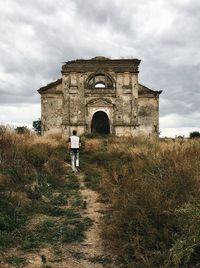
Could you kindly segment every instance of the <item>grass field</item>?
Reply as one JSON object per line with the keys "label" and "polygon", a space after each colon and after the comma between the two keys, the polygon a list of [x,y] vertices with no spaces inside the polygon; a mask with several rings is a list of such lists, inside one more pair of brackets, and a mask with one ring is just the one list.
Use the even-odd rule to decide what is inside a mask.
{"label": "grass field", "polygon": [[[3,257],[3,263],[7,262],[17,267],[26,267],[26,259],[23,257],[29,252],[37,252],[41,247],[50,246],[56,255],[59,249],[61,249],[63,244],[83,241],[85,231],[92,224],[89,218],[82,216],[85,202],[80,194],[80,183],[76,175],[72,174],[70,166],[65,163],[69,158],[65,144],[59,142],[55,139],[46,139],[30,133],[25,135],[16,133],[2,128],[0,131],[0,234],[0,252]],[[16,248],[17,255],[12,255],[13,248]]]}
{"label": "grass field", "polygon": [[[99,191],[101,201],[110,205],[109,213],[105,213],[102,223],[102,237],[108,250],[114,253],[125,267],[200,267],[200,239],[200,139],[171,140],[167,139],[152,139],[148,137],[131,138],[123,137],[82,137],[83,145],[81,152],[81,168],[85,175],[85,185],[95,191]],[[85,231],[91,224],[90,219],[83,217],[81,213],[85,208],[85,203],[80,194],[80,182],[65,162],[70,160],[66,152],[66,143],[57,139],[46,139],[33,134],[20,134],[0,128],[0,248],[1,252],[9,252],[10,248],[15,246],[24,252],[34,251],[47,244],[52,244],[56,250],[60,244],[83,241]],[[20,256],[12,256],[8,255],[7,261],[18,267],[25,265],[26,260]]]}
{"label": "grass field", "polygon": [[108,246],[113,252],[117,254],[126,267],[200,267],[200,262],[199,258],[200,248],[200,148],[200,139],[183,140],[157,139],[152,139],[147,137],[133,138],[121,138],[111,137],[102,139],[96,138],[90,139],[86,139],[83,158],[86,163],[85,168],[90,178],[95,177],[91,174],[97,173],[95,185],[98,177],[100,191],[103,199],[111,205],[111,210],[104,218],[104,222],[102,228],[102,236],[106,241]]}

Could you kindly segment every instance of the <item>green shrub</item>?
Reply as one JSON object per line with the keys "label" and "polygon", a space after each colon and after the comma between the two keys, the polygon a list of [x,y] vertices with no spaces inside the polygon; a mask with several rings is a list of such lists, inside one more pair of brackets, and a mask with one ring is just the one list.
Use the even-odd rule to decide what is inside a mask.
{"label": "green shrub", "polygon": [[193,138],[200,138],[200,132],[199,131],[195,131],[190,133],[190,136],[191,140]]}
{"label": "green shrub", "polygon": [[67,227],[64,232],[63,235],[62,241],[67,243],[76,241],[79,242],[83,241],[84,237],[84,231],[86,231],[92,224],[92,222],[90,218],[87,217],[81,220],[79,219],[75,219],[67,221]]}
{"label": "green shrub", "polygon": [[[3,248],[8,247],[12,245],[17,242],[20,237],[20,231],[19,233],[20,228],[24,227],[27,221],[27,215],[26,215],[21,207],[17,207],[5,198],[5,197],[1,196],[0,199],[0,248]],[[14,240],[12,239],[15,238]]]}
{"label": "green shrub", "polygon": [[35,132],[39,134],[41,134],[41,119],[39,118],[38,120],[34,121],[33,122],[33,127]]}
{"label": "green shrub", "polygon": [[37,200],[41,198],[41,193],[38,188],[34,190],[33,191],[30,187],[26,189],[27,197],[30,199],[36,199]]}
{"label": "green shrub", "polygon": [[21,245],[22,250],[30,251],[33,250],[38,249],[42,244],[41,240],[40,242],[40,238],[38,234],[39,233],[30,233],[28,234],[22,238]]}
{"label": "green shrub", "polygon": [[21,127],[16,127],[15,130],[17,134],[29,134],[30,132],[30,130],[26,127],[28,126],[23,126]]}
{"label": "green shrub", "polygon": [[67,177],[67,181],[64,186],[64,189],[69,191],[70,190],[79,190],[80,188],[80,184],[78,179],[76,175],[72,174]]}
{"label": "green shrub", "polygon": [[12,246],[17,242],[15,241],[14,241],[15,243],[13,243],[13,235],[14,237],[13,232],[4,231],[0,231],[0,249],[2,250],[11,246]]}
{"label": "green shrub", "polygon": [[64,214],[68,219],[75,218],[80,218],[81,216],[80,212],[77,211],[72,208],[67,208],[69,209],[65,209],[65,213]]}
{"label": "green shrub", "polygon": [[55,206],[50,206],[48,209],[48,214],[51,216],[64,216],[70,219],[73,218],[77,218],[81,217],[80,213],[74,210],[75,209],[68,208],[66,209]]}
{"label": "green shrub", "polygon": [[53,197],[50,202],[51,202],[52,205],[58,206],[67,205],[68,202],[66,196],[65,196],[61,194],[57,196],[55,196]]}
{"label": "green shrub", "polygon": [[70,227],[72,226],[67,226],[64,230],[63,235],[62,242],[68,243],[73,242],[80,242],[84,240],[84,237],[83,230],[80,226]]}
{"label": "green shrub", "polygon": [[95,171],[93,171],[87,174],[86,175],[84,179],[85,183],[85,185],[89,188],[93,190],[99,190],[100,186],[101,175],[97,172]]}
{"label": "green shrub", "polygon": [[39,199],[40,200],[36,199],[34,201],[34,199],[32,200],[24,206],[23,211],[24,209],[24,213],[26,213],[28,215],[34,215],[36,213],[43,214],[47,215],[49,213],[49,209],[51,206],[51,204],[50,203],[46,203]]}
{"label": "green shrub", "polygon": [[3,231],[12,231],[21,226],[25,225],[25,224],[27,220],[27,216],[25,215],[20,207],[16,207],[13,205],[7,200],[2,197],[1,196],[0,203],[0,230]]}
{"label": "green shrub", "polygon": [[44,243],[51,243],[51,244],[59,240],[62,235],[62,231],[59,224],[51,220],[47,219],[48,220],[44,220],[39,224],[38,225],[36,229],[29,232],[28,232],[26,236],[24,236],[21,246],[23,250],[29,250],[27,251],[34,250],[41,247]]}
{"label": "green shrub", "polygon": [[37,249],[41,247],[44,243],[48,243],[55,244],[59,241],[63,243],[79,242],[83,241],[84,237],[84,231],[91,225],[91,221],[88,217],[83,219],[67,219],[64,221],[56,221],[48,219],[44,220],[40,223],[38,225],[35,229],[25,235],[24,236],[21,245],[22,249],[25,250],[29,251]]}
{"label": "green shrub", "polygon": [[77,194],[73,195],[73,198],[71,202],[71,206],[77,208],[84,208],[84,202],[85,202],[80,194],[76,193]]}
{"label": "green shrub", "polygon": [[7,259],[8,263],[9,263],[17,267],[25,267],[23,266],[27,263],[26,262],[25,258],[17,256],[14,256],[10,257]]}

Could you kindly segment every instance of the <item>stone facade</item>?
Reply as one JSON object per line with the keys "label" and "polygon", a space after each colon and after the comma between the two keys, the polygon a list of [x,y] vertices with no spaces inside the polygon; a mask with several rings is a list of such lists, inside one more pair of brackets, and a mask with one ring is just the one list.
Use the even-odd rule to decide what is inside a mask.
{"label": "stone facade", "polygon": [[159,94],[163,91],[154,91],[142,85],[138,82],[138,67],[141,61],[137,59],[110,59],[102,57],[96,57],[89,60],[78,60],[66,62],[62,67],[62,78],[43,87],[38,90],[41,96],[41,110],[42,134],[61,134],[65,138],[72,134],[72,130],[76,129],[79,135],[95,132],[113,134],[119,136],[124,136],[144,134],[157,136],[159,132]]}

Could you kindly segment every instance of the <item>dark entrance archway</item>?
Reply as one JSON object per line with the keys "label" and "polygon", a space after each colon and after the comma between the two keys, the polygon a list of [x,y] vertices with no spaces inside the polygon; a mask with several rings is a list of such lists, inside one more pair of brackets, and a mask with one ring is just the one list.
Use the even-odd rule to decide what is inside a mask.
{"label": "dark entrance archway", "polygon": [[110,132],[110,128],[109,119],[106,113],[102,111],[97,111],[99,112],[94,113],[92,120],[91,128],[91,132],[94,133],[105,134],[109,134]]}

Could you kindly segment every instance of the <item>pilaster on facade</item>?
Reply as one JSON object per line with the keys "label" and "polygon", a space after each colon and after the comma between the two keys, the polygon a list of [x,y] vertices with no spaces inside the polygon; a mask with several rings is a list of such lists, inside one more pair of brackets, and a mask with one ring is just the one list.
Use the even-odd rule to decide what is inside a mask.
{"label": "pilaster on facade", "polygon": [[140,60],[136,59],[111,59],[103,57],[97,57],[90,59],[80,59],[66,62],[62,67],[61,73],[63,77],[37,90],[41,95],[42,117],[42,134],[60,133],[64,136],[70,135],[71,131],[75,128],[81,134],[93,133],[94,132],[118,135],[135,135],[143,132],[149,135],[159,133],[159,96],[161,91],[152,90],[138,83],[138,77]]}

